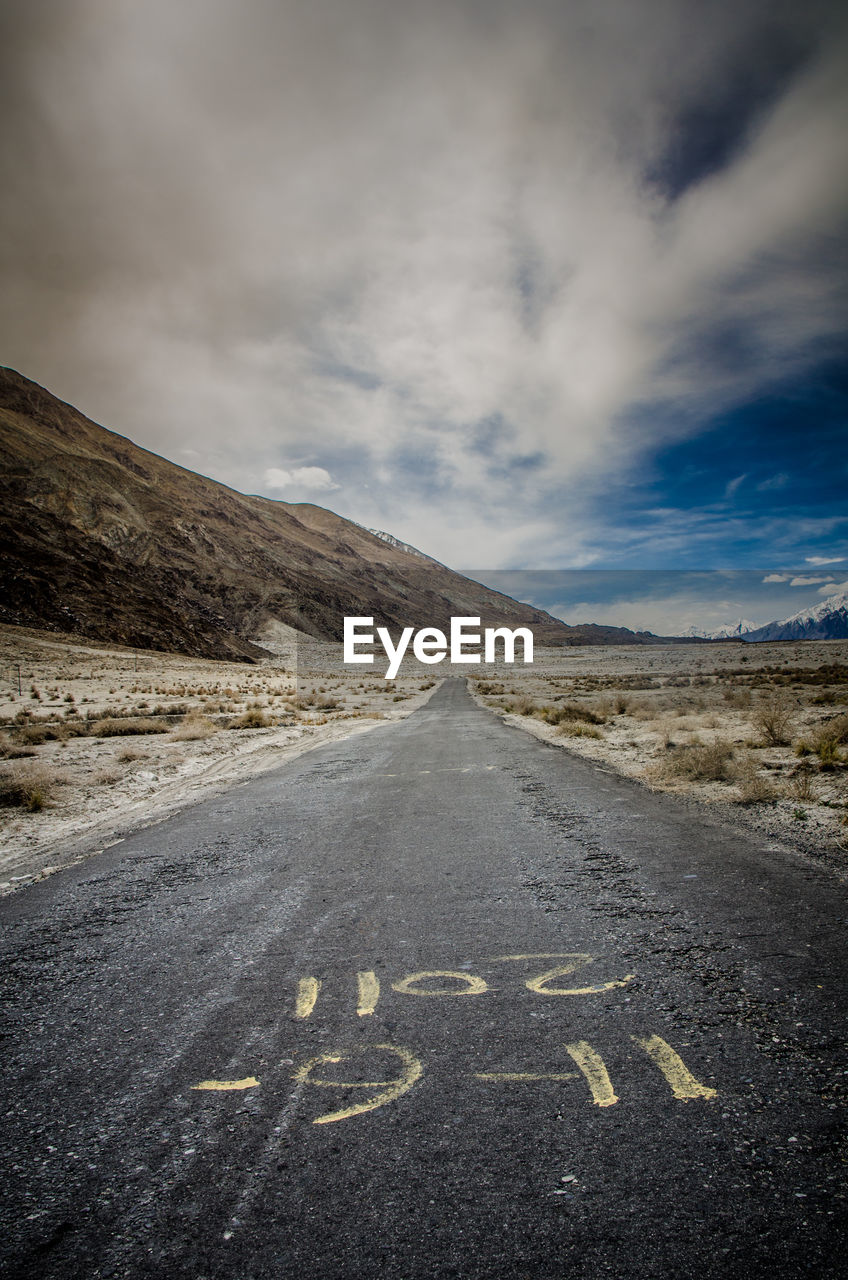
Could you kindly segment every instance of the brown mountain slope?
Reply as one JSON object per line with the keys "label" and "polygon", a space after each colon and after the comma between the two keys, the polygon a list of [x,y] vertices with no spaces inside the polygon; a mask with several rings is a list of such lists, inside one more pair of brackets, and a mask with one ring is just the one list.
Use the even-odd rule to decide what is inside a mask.
{"label": "brown mountain slope", "polygon": [[648,639],[619,628],[572,627],[382,539],[330,511],[310,504],[291,504],[243,494],[180,467],[103,428],[18,373],[0,367],[0,458],[3,511],[0,526],[0,622],[74,632],[95,639],[214,657],[252,657],[263,652],[252,642],[272,619],[319,637],[340,640],[344,615],[374,616],[377,625],[446,625],[450,615],[480,616],[484,625],[532,625],[538,643],[634,643]]}
{"label": "brown mountain slope", "polygon": [[546,615],[394,547],[331,512],[305,504],[290,504],[247,496],[177,466],[96,425],[34,383],[10,370],[0,370],[0,462],[2,469],[3,518],[0,533],[0,620],[76,632],[93,638],[213,656],[250,656],[260,652],[251,641],[272,618],[319,637],[340,638],[343,615],[373,615],[379,624],[443,624],[451,614],[467,612],[494,620],[537,625],[558,635],[568,630]]}

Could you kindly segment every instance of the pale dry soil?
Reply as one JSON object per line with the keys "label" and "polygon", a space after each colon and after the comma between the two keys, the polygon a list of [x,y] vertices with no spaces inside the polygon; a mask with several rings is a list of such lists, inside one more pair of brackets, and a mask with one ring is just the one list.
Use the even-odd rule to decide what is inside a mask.
{"label": "pale dry soil", "polygon": [[581,648],[537,651],[533,667],[500,665],[477,669],[469,683],[478,701],[540,738],[596,761],[657,790],[670,791],[720,810],[723,818],[846,867],[848,847],[848,641],[804,642],[758,645],[730,644]]}
{"label": "pale dry soil", "polygon": [[317,746],[362,732],[386,721],[402,718],[425,702],[438,682],[428,671],[390,681],[332,666],[332,649],[278,626],[266,641],[275,656],[255,665],[202,660],[179,655],[98,645],[50,633],[0,625],[0,779],[23,784],[24,801],[0,806],[0,892],[8,892],[114,844],[134,829],[162,819],[185,806],[229,788]]}

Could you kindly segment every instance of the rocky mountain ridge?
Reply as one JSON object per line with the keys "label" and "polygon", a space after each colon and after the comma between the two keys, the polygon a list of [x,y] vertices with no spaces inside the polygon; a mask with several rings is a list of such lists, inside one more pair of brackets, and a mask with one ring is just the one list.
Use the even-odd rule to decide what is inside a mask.
{"label": "rocky mountain ridge", "polygon": [[446,626],[451,615],[480,616],[483,625],[533,626],[537,644],[630,643],[658,642],[619,628],[568,626],[543,611],[518,602],[454,572],[387,535],[377,535],[322,507],[245,495],[170,462],[95,423],[19,373],[0,368],[0,453],[3,517],[0,526],[0,622],[64,631],[99,640],[211,657],[252,659],[263,655],[255,640],[269,624],[280,623],[318,638],[340,640],[344,615],[374,616],[376,626]]}

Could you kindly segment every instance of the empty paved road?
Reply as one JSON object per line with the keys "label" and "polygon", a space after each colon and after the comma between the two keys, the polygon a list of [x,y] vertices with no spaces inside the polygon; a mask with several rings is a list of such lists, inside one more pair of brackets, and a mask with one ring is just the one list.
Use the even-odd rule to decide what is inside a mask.
{"label": "empty paved road", "polygon": [[846,1257],[844,1136],[847,890],[827,870],[712,823],[702,811],[659,796],[507,727],[472,702],[460,681],[449,681],[410,719],[322,749],[143,832],[97,858],[19,893],[0,904],[5,1020],[2,1251],[6,1277],[159,1277],[169,1280],[417,1280],[424,1277],[499,1280],[594,1280],[598,1277],[839,1277]]}

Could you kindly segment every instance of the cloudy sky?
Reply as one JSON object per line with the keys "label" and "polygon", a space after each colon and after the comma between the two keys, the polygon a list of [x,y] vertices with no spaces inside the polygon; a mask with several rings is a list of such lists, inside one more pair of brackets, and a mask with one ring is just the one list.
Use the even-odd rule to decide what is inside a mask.
{"label": "cloudy sky", "polygon": [[[848,44],[844,4],[768,0],[163,0],[7,0],[0,8],[3,112],[1,358],[99,421],[175,461],[250,493],[326,505],[366,525],[383,528],[457,567],[795,570],[795,578],[827,559],[834,581],[848,577],[846,303]],[[815,602],[820,583],[796,588],[796,607]]]}

